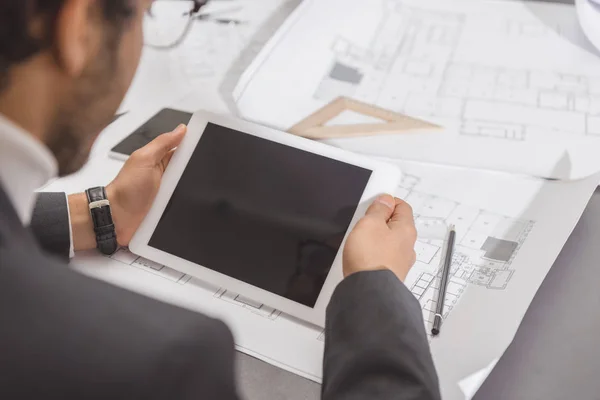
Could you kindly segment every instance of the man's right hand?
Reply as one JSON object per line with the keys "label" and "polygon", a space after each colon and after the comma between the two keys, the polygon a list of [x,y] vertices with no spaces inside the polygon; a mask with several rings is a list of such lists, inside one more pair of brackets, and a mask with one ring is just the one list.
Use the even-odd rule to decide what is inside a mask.
{"label": "man's right hand", "polygon": [[414,249],[417,236],[412,209],[406,202],[388,195],[383,195],[376,199],[367,211],[365,216],[358,223],[347,239],[343,255],[343,271],[345,277],[357,272],[389,269],[403,282],[417,258]]}

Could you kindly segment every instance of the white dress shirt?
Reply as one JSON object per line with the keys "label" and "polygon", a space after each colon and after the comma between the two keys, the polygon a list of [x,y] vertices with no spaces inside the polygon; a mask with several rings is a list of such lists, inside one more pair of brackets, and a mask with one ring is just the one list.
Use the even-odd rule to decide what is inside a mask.
{"label": "white dress shirt", "polygon": [[[46,146],[19,126],[0,114],[0,182],[24,226],[30,223],[37,196],[35,191],[57,175],[58,167],[56,159]],[[70,252],[73,256],[72,233],[69,214],[69,227],[71,239]]]}

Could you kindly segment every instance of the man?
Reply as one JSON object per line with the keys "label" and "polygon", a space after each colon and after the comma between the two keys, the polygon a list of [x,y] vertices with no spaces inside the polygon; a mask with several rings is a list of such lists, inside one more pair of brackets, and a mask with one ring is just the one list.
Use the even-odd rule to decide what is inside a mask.
{"label": "man", "polygon": [[[0,398],[115,399],[154,398],[239,399],[234,379],[234,349],[231,335],[223,323],[199,314],[179,309],[80,275],[50,253],[67,257],[70,251],[97,247],[97,241],[86,195],[44,194],[36,203],[35,189],[56,174],[63,176],[81,168],[97,135],[111,120],[134,75],[142,48],[142,17],[151,5],[151,0],[0,0]],[[323,399],[440,399],[438,383],[428,346],[419,304],[402,283],[414,261],[415,230],[410,207],[400,200],[385,195],[376,201],[348,238],[343,260],[345,277],[333,295],[327,312]],[[153,201],[166,165],[186,130],[181,126],[136,152],[106,189],[119,245],[127,245]]]}

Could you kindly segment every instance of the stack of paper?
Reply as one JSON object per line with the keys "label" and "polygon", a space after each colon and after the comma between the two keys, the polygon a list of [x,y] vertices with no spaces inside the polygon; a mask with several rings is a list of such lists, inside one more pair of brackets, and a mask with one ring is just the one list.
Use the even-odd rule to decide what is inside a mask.
{"label": "stack of paper", "polygon": [[[445,131],[332,140],[330,144],[398,162],[406,175],[395,193],[413,205],[419,233],[416,264],[405,283],[420,301],[429,331],[443,238],[427,234],[424,226],[455,224],[457,239],[446,306],[443,336],[430,340],[445,399],[464,399],[459,382],[466,392],[473,392],[511,341],[530,302],[581,215],[600,178],[600,166],[600,61],[583,43],[572,6],[472,0],[305,0],[264,48],[272,30],[296,4],[257,0],[247,18],[251,24],[234,26],[198,24],[182,49],[167,55],[148,51],[123,108],[129,111],[102,134],[89,164],[78,174],[53,183],[44,190],[80,191],[92,185],[109,183],[123,164],[106,158],[107,150],[165,105],[191,111],[201,108],[237,114],[285,130],[340,95],[350,97],[442,125]],[[209,286],[185,274],[141,258],[122,248],[109,259],[94,252],[79,254],[72,263],[84,273],[175,304],[222,318],[233,329],[238,349],[317,382],[322,379],[323,331],[222,288]],[[530,177],[586,178],[572,181],[552,181]],[[244,69],[245,73],[234,90],[234,84]]]}

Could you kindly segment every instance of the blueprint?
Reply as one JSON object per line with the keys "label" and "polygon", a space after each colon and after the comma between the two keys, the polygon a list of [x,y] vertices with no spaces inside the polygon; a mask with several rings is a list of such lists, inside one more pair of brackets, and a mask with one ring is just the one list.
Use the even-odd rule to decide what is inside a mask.
{"label": "blueprint", "polygon": [[600,59],[580,32],[573,7],[559,4],[522,3],[517,1],[441,0],[375,0],[367,2],[356,0],[311,0],[304,3],[280,30],[240,80],[235,93],[239,113],[246,118],[286,129],[339,96],[345,96],[439,124],[446,132],[334,140],[330,143],[353,150],[381,156],[405,158],[503,170],[557,178],[578,178],[600,169],[600,162],[586,148],[600,149]]}
{"label": "blueprint", "polygon": [[[442,250],[448,224],[456,224],[457,239],[442,335],[429,339],[445,398],[460,399],[458,382],[488,365],[502,354],[512,339],[521,320],[535,293],[578,220],[600,178],[596,176],[575,182],[554,182],[505,174],[423,164],[403,161],[400,165],[405,176],[395,194],[409,201],[414,208],[418,237],[416,246],[417,262],[404,283],[420,301],[427,332],[431,329],[430,317]],[[93,252],[78,253],[72,263],[81,272],[146,295],[222,319],[232,328],[238,350],[317,382],[322,380],[323,330],[287,316],[267,304],[261,304],[232,292],[224,287],[213,287],[196,278],[139,257],[123,248],[109,258]],[[93,159],[81,173],[56,181],[44,189],[50,191],[65,190],[69,192],[82,190],[92,182],[107,183],[111,177],[106,175],[107,165],[112,173],[118,172],[117,161]],[[461,354],[461,361],[456,363],[456,354]]]}
{"label": "blueprint", "polygon": [[[434,194],[419,191],[420,178],[412,175],[405,175],[396,195],[409,203],[413,208],[416,224],[421,233],[415,247],[417,259],[407,283],[412,292],[420,301],[423,311],[426,328],[429,332],[435,314],[441,270],[440,266],[443,261],[447,227],[454,224],[457,233],[443,315],[447,317],[470,285],[474,285],[491,290],[506,290],[515,271],[510,267],[536,222],[507,216],[464,204],[457,201]],[[437,225],[444,227],[433,234],[427,234],[424,228]]]}

